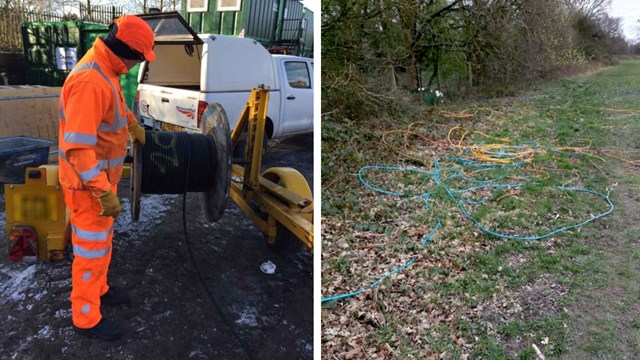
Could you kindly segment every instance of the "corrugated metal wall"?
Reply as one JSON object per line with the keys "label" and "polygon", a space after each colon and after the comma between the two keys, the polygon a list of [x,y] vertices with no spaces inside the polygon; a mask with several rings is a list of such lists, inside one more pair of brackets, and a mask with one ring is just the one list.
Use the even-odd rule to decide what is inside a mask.
{"label": "corrugated metal wall", "polygon": [[241,2],[241,6],[240,11],[217,11],[217,0],[208,0],[208,12],[186,12],[186,1],[183,1],[182,10],[188,24],[198,33],[207,33],[227,35],[239,35],[241,31],[245,28],[245,23],[247,11],[247,0]]}
{"label": "corrugated metal wall", "polygon": [[245,36],[255,39],[264,44],[268,44],[271,40],[276,25],[278,13],[279,0],[247,0],[248,7]]}
{"label": "corrugated metal wall", "polygon": [[306,19],[306,25],[304,38],[303,51],[303,56],[309,57],[313,57],[314,40],[314,31],[313,33],[314,25],[314,15],[312,11],[306,8],[305,7],[304,12],[303,19]]}
{"label": "corrugated metal wall", "polygon": [[287,0],[285,4],[284,11],[282,15],[282,21],[275,38],[276,41],[281,40],[297,40],[299,34],[300,22],[303,17],[303,5],[300,1],[294,0]]}
{"label": "corrugated metal wall", "polygon": [[239,35],[243,33],[245,37],[249,37],[257,40],[265,46],[269,46],[270,42],[290,42],[298,40],[300,36],[299,28],[302,20],[306,19],[306,29],[302,36],[304,40],[303,50],[307,53],[312,52],[313,36],[313,12],[307,10],[299,0],[242,0],[240,11],[217,11],[217,0],[208,0],[208,12],[186,12],[186,1],[182,1],[182,13],[188,24],[198,33],[208,33],[228,35]]}

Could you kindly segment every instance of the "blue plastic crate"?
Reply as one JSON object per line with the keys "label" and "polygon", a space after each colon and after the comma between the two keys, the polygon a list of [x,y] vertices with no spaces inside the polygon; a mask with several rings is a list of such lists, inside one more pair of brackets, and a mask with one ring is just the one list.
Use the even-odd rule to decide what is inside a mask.
{"label": "blue plastic crate", "polygon": [[24,184],[25,180],[25,171],[27,167],[36,167],[48,163],[49,150],[51,146],[56,145],[54,142],[47,140],[22,136],[16,137],[0,138],[0,182],[12,184]]}

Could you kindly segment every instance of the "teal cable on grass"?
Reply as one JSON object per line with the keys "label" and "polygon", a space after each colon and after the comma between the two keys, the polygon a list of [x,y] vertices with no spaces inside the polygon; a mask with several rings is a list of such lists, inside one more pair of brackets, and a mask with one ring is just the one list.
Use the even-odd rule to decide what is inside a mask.
{"label": "teal cable on grass", "polygon": [[[372,185],[364,179],[363,174],[369,170],[397,171],[424,174],[429,177],[423,181],[423,185],[430,180],[435,181],[436,188],[443,188],[459,209],[463,215],[476,225],[482,232],[496,237],[514,240],[531,241],[540,240],[568,230],[575,229],[610,214],[615,207],[608,196],[596,191],[572,187],[552,186],[556,190],[581,192],[591,194],[603,198],[609,206],[607,210],[575,224],[564,226],[540,235],[530,236],[522,236],[503,234],[484,226],[472,215],[466,210],[462,203],[480,204],[484,202],[458,198],[455,194],[461,194],[484,188],[515,188],[540,184],[536,183],[497,183],[498,180],[503,180],[506,175],[493,180],[479,180],[466,177],[459,170],[452,168],[440,168],[439,159],[434,162],[435,171],[428,171],[422,169],[407,167],[373,166],[363,166],[358,173],[358,178],[365,187],[379,193],[403,198],[407,193],[386,190]],[[413,256],[410,260],[386,273],[367,286],[356,291],[321,299],[322,303],[348,298],[362,293],[375,287],[386,278],[407,268],[416,261],[417,256]],[[511,164],[485,164],[460,157],[447,156],[452,160],[464,166],[474,168],[476,173],[507,167],[519,167],[525,164],[520,162]],[[452,189],[445,185],[446,181],[456,178],[480,185],[458,190]],[[399,201],[406,202],[420,199],[424,201],[426,210],[430,210],[429,200],[435,189],[428,192]],[[423,248],[441,226],[440,218],[436,214],[437,224],[424,238],[421,243]],[[446,171],[452,174],[441,180],[440,176]],[[510,156],[506,152],[504,156]]]}
{"label": "teal cable on grass", "polygon": [[[354,292],[335,296],[327,298],[322,299],[321,302],[325,302],[342,299],[357,295],[375,287],[386,278],[408,267],[415,262],[418,256],[415,256],[404,264],[386,273],[371,283],[368,287],[360,289]],[[441,223],[440,218],[436,217],[438,222],[435,228],[430,231],[425,237],[422,242],[423,247],[428,242],[436,231],[441,227]]]}
{"label": "teal cable on grass", "polygon": [[[448,187],[444,186],[442,182],[439,178],[440,171],[436,171],[434,174],[434,180],[438,185],[443,187],[449,196],[459,208],[465,217],[472,221],[480,230],[490,235],[503,238],[515,240],[522,240],[526,241],[539,240],[549,237],[561,232],[577,228],[595,220],[603,217],[612,212],[615,208],[609,197],[601,193],[587,189],[581,189],[573,187],[552,186],[556,189],[566,191],[573,191],[589,193],[603,198],[609,204],[609,209],[599,214],[588,219],[573,225],[565,226],[544,234],[536,236],[515,236],[499,233],[493,230],[487,228],[480,224],[478,220],[467,211],[456,196],[452,192]],[[521,187],[528,184],[494,184],[485,186],[486,187]],[[435,163],[436,169],[439,169],[439,162],[436,158]]]}

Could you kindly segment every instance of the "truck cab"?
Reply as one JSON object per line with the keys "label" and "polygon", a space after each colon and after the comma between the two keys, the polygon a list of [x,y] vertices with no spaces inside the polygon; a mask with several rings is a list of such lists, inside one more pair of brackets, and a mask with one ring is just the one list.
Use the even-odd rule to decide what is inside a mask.
{"label": "truck cab", "polygon": [[208,104],[219,103],[225,111],[231,128],[233,128],[253,88],[263,85],[269,92],[266,132],[269,138],[278,138],[313,131],[313,59],[283,55],[272,55],[259,43],[253,39],[211,34],[196,34],[178,13],[141,14],[154,31],[156,60],[150,63],[145,62],[141,65],[138,76],[137,111],[139,117],[146,126],[164,130],[184,130],[194,132],[202,132],[202,115]]}

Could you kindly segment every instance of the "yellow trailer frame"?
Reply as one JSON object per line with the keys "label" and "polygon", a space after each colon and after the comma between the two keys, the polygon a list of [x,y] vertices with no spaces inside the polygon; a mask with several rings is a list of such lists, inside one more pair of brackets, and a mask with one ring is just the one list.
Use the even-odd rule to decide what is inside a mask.
{"label": "yellow trailer frame", "polygon": [[246,129],[246,143],[244,154],[247,158],[246,165],[232,164],[232,179],[229,192],[232,199],[247,215],[264,234],[268,244],[275,245],[281,242],[286,242],[293,234],[313,252],[313,202],[310,188],[302,175],[292,168],[280,167],[267,169],[260,176],[265,135],[266,116],[269,97],[269,91],[262,87],[251,90],[251,94],[231,135],[232,149],[239,145],[241,138]]}

